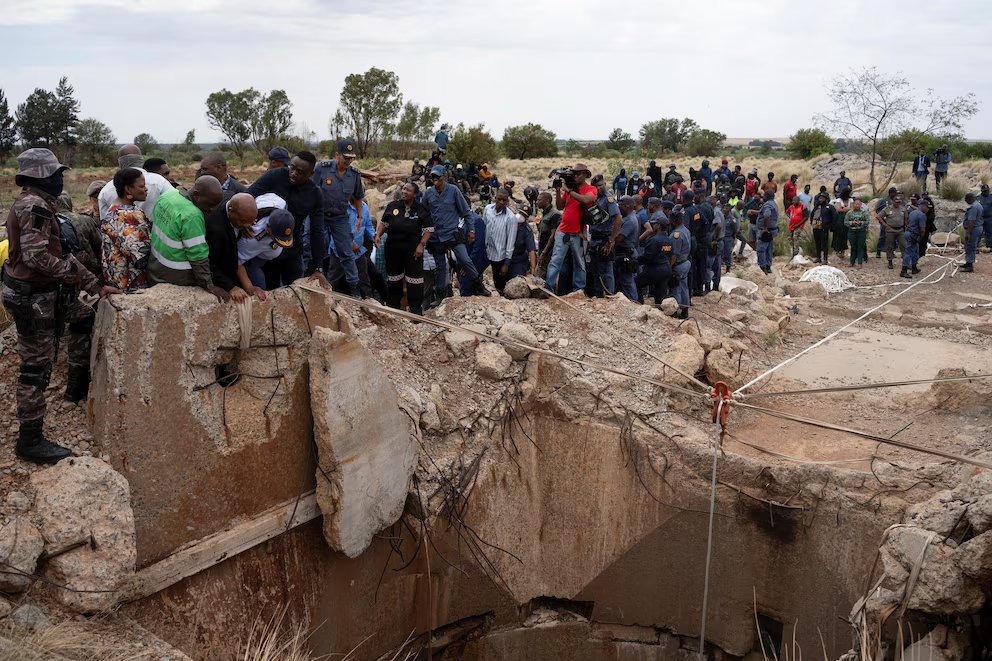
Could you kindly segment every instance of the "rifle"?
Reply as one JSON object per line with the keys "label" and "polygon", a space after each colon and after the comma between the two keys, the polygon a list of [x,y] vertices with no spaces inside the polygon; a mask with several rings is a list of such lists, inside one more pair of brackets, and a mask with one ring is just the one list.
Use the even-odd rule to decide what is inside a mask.
{"label": "rifle", "polygon": [[58,287],[54,310],[54,358],[53,363],[57,362],[59,353],[61,339],[64,333],[68,311],[72,301],[76,294],[76,287],[65,284],[59,284]]}

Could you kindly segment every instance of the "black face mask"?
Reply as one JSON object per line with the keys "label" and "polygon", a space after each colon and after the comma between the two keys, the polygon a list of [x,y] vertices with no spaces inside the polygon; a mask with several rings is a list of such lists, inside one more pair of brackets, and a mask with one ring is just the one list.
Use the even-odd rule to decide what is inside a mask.
{"label": "black face mask", "polygon": [[35,187],[48,194],[56,198],[64,191],[64,178],[61,171],[44,179],[36,179],[32,182]]}

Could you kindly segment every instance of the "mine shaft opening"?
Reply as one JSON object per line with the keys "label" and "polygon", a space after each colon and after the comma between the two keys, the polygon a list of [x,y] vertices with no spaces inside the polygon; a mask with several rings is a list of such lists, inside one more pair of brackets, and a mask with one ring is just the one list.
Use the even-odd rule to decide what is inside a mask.
{"label": "mine shaft opening", "polygon": [[219,364],[214,367],[215,382],[223,388],[227,388],[236,384],[241,379],[241,374],[233,367],[231,363],[226,364]]}

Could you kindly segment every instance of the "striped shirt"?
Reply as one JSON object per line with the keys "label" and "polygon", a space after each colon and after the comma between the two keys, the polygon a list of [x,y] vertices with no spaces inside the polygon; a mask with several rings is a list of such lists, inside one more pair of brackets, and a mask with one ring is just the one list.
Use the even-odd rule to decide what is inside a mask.
{"label": "striped shirt", "polygon": [[162,193],[154,207],[156,220],[151,230],[151,256],[148,268],[148,277],[152,284],[167,283],[176,285],[208,287],[211,283],[209,261],[209,252],[205,235],[205,221],[203,212],[177,190],[173,189]]}
{"label": "striped shirt", "polygon": [[517,228],[517,215],[508,207],[504,208],[502,212],[497,212],[495,203],[491,203],[484,209],[483,218],[486,228],[486,246],[487,258],[492,262],[509,261],[513,254]]}

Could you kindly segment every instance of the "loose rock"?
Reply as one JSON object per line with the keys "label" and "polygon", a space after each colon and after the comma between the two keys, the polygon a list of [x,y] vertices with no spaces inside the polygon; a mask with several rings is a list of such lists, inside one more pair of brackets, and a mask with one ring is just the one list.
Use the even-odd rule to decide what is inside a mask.
{"label": "loose rock", "polygon": [[7,592],[23,592],[33,583],[30,575],[35,573],[37,561],[44,548],[44,541],[38,529],[23,515],[18,515],[9,523],[0,528],[0,558],[7,566],[4,572],[0,572],[0,590]]}
{"label": "loose rock", "polygon": [[507,375],[514,360],[502,346],[489,342],[483,342],[475,350],[476,370],[482,377],[493,380],[501,380]]}
{"label": "loose rock", "polygon": [[[503,324],[498,333],[499,337],[518,342],[530,346],[537,346],[538,340],[536,336],[527,325],[516,322],[508,322]],[[504,345],[504,349],[513,359],[518,361],[526,359],[530,355],[530,350],[515,346],[509,345]]]}

